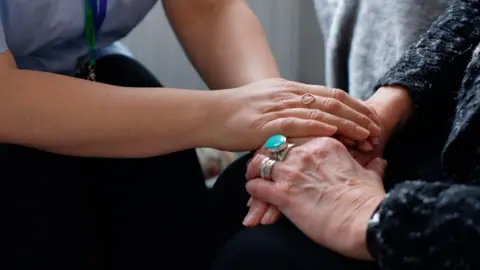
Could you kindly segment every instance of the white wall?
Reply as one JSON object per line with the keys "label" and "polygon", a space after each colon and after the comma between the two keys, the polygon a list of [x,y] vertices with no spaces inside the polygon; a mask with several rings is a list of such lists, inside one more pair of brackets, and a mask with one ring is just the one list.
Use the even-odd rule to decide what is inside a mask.
{"label": "white wall", "polygon": [[[282,76],[288,79],[297,80],[313,83],[323,83],[323,59],[322,44],[319,29],[315,19],[313,5],[311,0],[246,0],[257,15],[264,29],[278,63]],[[206,87],[187,59],[179,45],[165,17],[160,0],[159,3],[137,29],[136,29],[123,41],[132,51],[136,57],[152,70],[164,85],[171,87],[194,89],[206,89]]]}

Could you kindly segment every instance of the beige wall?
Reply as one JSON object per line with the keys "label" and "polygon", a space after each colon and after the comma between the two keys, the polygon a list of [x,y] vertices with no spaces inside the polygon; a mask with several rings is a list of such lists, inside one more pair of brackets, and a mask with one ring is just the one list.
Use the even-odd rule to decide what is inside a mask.
{"label": "beige wall", "polygon": [[[311,0],[248,0],[247,1],[259,18],[279,65],[283,77],[294,80],[298,80],[313,83],[323,83],[323,52],[320,31],[315,18],[313,5]],[[178,43],[165,17],[160,1],[138,28],[133,31],[124,41],[134,54],[138,58],[155,73],[158,78],[167,86],[171,87],[195,89],[206,89],[205,85],[189,63]]]}

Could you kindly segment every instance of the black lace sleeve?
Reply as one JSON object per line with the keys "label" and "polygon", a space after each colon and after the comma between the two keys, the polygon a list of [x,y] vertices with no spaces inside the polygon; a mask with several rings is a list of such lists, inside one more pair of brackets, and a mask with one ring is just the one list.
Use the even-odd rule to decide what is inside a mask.
{"label": "black lace sleeve", "polygon": [[433,269],[437,270],[450,269],[454,270],[463,269],[480,269],[480,259],[478,248],[480,241],[480,188],[475,186],[456,185],[441,183],[428,183],[420,181],[409,181],[398,185],[390,192],[374,214],[368,228],[367,239],[369,251],[378,263],[381,269],[388,270],[414,270],[419,269],[426,270]]}
{"label": "black lace sleeve", "polygon": [[438,18],[428,31],[422,35],[420,40],[409,48],[405,54],[397,63],[377,84],[376,89],[382,86],[397,85],[407,88],[414,105],[419,106],[427,100],[431,100],[449,92],[454,91],[460,87],[464,71],[469,61],[472,50],[480,40],[480,0],[455,0],[442,16]]}

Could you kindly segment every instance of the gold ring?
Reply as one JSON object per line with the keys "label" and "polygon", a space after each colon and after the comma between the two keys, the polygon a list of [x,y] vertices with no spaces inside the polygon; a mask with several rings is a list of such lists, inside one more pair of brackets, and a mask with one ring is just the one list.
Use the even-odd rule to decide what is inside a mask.
{"label": "gold ring", "polygon": [[308,93],[306,93],[301,96],[302,103],[307,106],[308,105],[312,103],[316,100],[316,96],[312,95],[314,94]]}

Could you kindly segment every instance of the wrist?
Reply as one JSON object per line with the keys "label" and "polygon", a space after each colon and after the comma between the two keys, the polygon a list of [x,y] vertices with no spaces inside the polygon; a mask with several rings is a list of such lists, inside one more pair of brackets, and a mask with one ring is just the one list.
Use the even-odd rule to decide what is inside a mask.
{"label": "wrist", "polygon": [[372,216],[379,206],[383,200],[385,196],[376,196],[366,203],[362,209],[356,216],[355,222],[353,222],[352,231],[353,238],[354,238],[352,247],[355,251],[355,259],[368,260],[372,261],[374,257],[370,252],[368,248],[367,237],[368,224]]}
{"label": "wrist", "polygon": [[218,143],[218,135],[220,132],[219,128],[221,128],[224,123],[222,123],[222,117],[219,117],[224,113],[221,104],[222,98],[220,92],[214,91],[202,91],[202,95],[197,98],[199,99],[193,102],[200,104],[198,110],[198,115],[197,120],[200,122],[196,125],[195,134],[188,135],[194,137],[195,147],[199,148],[204,147],[216,148],[216,146]]}
{"label": "wrist", "polygon": [[383,132],[384,137],[388,138],[397,130],[403,127],[403,126],[409,119],[413,111],[413,106],[408,93],[405,88],[397,86],[380,87],[372,97],[367,100],[367,104],[373,107],[377,113]]}

